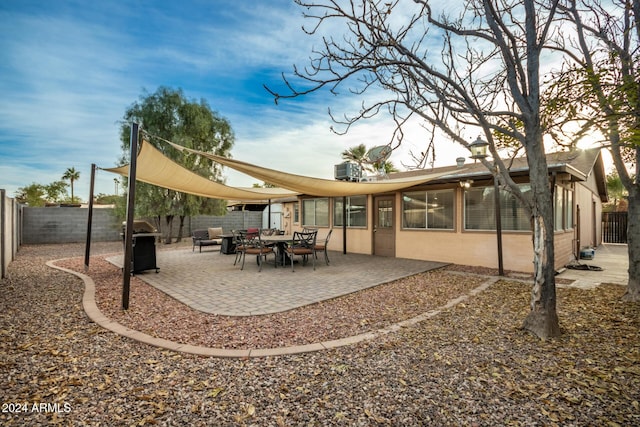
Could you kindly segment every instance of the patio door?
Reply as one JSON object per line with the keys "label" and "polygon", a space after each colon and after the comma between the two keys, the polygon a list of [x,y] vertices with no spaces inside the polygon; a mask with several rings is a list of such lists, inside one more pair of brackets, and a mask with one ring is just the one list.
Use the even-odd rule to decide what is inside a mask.
{"label": "patio door", "polygon": [[394,211],[394,196],[379,196],[374,198],[374,213],[373,236],[373,241],[374,255],[393,257],[395,256],[395,242]]}

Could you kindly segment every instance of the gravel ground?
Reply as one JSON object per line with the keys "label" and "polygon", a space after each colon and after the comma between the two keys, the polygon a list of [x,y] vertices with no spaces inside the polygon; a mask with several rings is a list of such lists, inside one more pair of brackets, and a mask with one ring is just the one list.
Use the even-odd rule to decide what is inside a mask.
{"label": "gravel ground", "polygon": [[[605,284],[592,291],[558,288],[558,308],[563,334],[559,339],[542,341],[518,328],[528,311],[529,287],[518,281],[503,280],[466,302],[414,326],[357,345],[308,354],[243,360],[206,358],[165,351],[110,333],[90,322],[81,308],[83,283],[74,276],[44,266],[46,260],[83,255],[83,245],[24,246],[9,270],[9,278],[0,281],[2,296],[0,320],[0,364],[3,374],[0,420],[1,425],[240,425],[270,426],[325,425],[527,425],[640,425],[640,305],[619,302],[625,288]],[[253,320],[211,319],[227,326],[201,329],[188,337],[184,331],[197,328],[204,315],[179,307],[181,319],[194,319],[183,328],[179,322],[162,320],[168,312],[161,308],[154,319],[131,316],[130,322],[157,334],[173,334],[174,339],[241,348],[247,345],[268,346],[334,338],[373,329],[412,316],[468,291],[478,283],[475,276],[442,271],[398,281],[327,303]],[[105,268],[92,274],[97,286],[109,287],[111,273]],[[118,244],[93,244],[93,255],[120,250]],[[246,339],[225,344],[224,336],[236,336],[240,330]],[[109,299],[105,296],[102,308],[106,314]]]}

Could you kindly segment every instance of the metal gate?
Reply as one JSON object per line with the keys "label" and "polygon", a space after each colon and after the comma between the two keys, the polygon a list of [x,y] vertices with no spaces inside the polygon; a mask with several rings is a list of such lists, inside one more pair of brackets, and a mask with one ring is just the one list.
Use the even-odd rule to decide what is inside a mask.
{"label": "metal gate", "polygon": [[627,223],[628,217],[627,212],[602,212],[602,241],[605,243],[627,243]]}

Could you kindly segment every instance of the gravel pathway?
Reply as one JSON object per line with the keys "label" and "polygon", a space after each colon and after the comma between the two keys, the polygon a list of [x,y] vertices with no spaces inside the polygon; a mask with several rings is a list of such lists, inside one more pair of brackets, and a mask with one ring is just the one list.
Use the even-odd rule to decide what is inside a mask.
{"label": "gravel pathway", "polygon": [[[44,266],[47,260],[83,255],[83,245],[24,246],[9,270],[9,278],[0,281],[2,296],[0,320],[2,385],[0,424],[21,426],[53,424],[70,425],[253,425],[257,426],[338,425],[477,425],[640,425],[640,305],[619,302],[625,288],[605,284],[592,291],[558,288],[558,309],[564,336],[543,342],[518,328],[528,311],[529,286],[517,281],[503,280],[476,296],[418,324],[355,345],[313,353],[253,359],[206,358],[161,350],[108,332],[89,321],[81,307],[83,284],[77,277]],[[442,271],[395,282],[317,307],[252,320],[247,326],[230,318],[206,320],[220,323],[185,337],[203,318],[180,324],[191,317],[183,310],[179,317],[167,319],[166,307],[158,307],[157,315],[130,319],[131,323],[154,333],[206,344],[242,348],[248,345],[273,346],[273,342],[302,343],[325,337],[335,338],[388,325],[412,316],[468,291],[478,283],[475,276]],[[93,256],[119,250],[117,244],[93,244]],[[109,292],[109,271],[91,276]],[[244,340],[227,340],[222,337],[244,336]],[[105,296],[104,313],[109,305]]]}

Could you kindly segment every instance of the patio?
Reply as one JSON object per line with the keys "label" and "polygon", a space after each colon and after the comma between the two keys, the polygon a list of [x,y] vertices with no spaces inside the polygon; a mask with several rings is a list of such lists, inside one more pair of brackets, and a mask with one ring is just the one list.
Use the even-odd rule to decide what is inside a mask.
{"label": "patio", "polygon": [[[157,252],[157,265],[161,269],[157,275],[152,269],[135,276],[192,308],[207,313],[234,316],[246,316],[276,313],[334,298],[422,272],[442,267],[444,263],[333,252],[329,254],[331,264],[327,266],[321,256],[316,262],[315,272],[310,262],[306,266],[297,265],[294,273],[290,266],[274,268],[273,263],[266,264],[260,273],[253,257],[248,257],[243,271],[238,265],[233,266],[234,256],[222,254],[215,250],[206,250],[201,253],[192,252],[191,248]],[[117,266],[122,267],[122,254],[106,258]]]}

